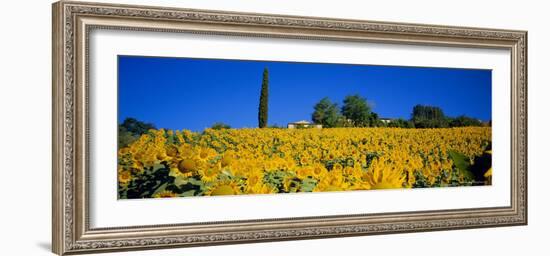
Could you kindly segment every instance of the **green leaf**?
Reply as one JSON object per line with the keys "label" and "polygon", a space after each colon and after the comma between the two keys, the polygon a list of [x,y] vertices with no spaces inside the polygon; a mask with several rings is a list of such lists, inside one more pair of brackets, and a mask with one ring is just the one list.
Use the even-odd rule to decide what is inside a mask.
{"label": "green leaf", "polygon": [[165,190],[168,184],[166,183],[163,184],[156,189],[151,195],[154,195],[161,192]]}
{"label": "green leaf", "polygon": [[188,183],[188,179],[184,177],[180,176],[178,176],[174,179],[173,183],[177,186],[179,186],[184,185]]}
{"label": "green leaf", "polygon": [[203,186],[204,185],[202,180],[194,178],[195,177],[190,177],[188,180],[189,183],[193,185],[199,186]]}
{"label": "green leaf", "polygon": [[156,163],[153,165],[152,172],[156,172],[162,169],[167,169],[165,165],[164,164],[159,162],[160,163]]}
{"label": "green leaf", "polygon": [[303,179],[301,184],[300,187],[300,191],[303,192],[312,192],[314,188],[315,188],[317,184],[317,180],[310,178],[307,178]]}
{"label": "green leaf", "polygon": [[468,157],[463,154],[457,152],[452,150],[449,150],[449,155],[453,161],[454,165],[459,171],[461,175],[465,178],[470,180],[474,180],[475,178],[474,174],[471,171],[471,165]]}
{"label": "green leaf", "polygon": [[178,195],[184,197],[194,196],[195,192],[195,190],[189,190],[184,192],[180,194]]}
{"label": "green leaf", "polygon": [[226,176],[229,177],[233,177],[232,173],[230,171],[226,170],[222,170],[222,172],[221,173]]}

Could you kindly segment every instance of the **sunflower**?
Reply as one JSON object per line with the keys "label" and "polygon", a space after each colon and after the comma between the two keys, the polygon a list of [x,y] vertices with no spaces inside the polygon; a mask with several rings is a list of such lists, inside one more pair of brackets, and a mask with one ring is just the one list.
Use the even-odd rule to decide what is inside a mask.
{"label": "sunflower", "polygon": [[377,159],[372,162],[371,171],[365,175],[367,181],[371,187],[371,189],[387,189],[402,188],[406,177],[403,174],[403,172],[386,164],[383,159]]}
{"label": "sunflower", "polygon": [[178,153],[178,149],[175,146],[171,145],[167,147],[165,151],[166,151],[166,155],[172,157],[176,157]]}
{"label": "sunflower", "polygon": [[248,186],[246,190],[246,193],[249,194],[270,194],[277,193],[278,191],[275,187],[269,184],[261,183],[262,182],[258,183],[257,183],[253,186]]}
{"label": "sunflower", "polygon": [[314,164],[312,172],[314,178],[319,179],[321,179],[326,176],[328,171],[327,170],[324,165],[317,163],[318,164]]}
{"label": "sunflower", "polygon": [[129,149],[126,147],[119,149],[118,153],[121,155],[123,155],[129,153]]}
{"label": "sunflower", "polygon": [[484,177],[488,179],[490,179],[492,176],[492,168],[489,168],[487,172],[485,172]]}
{"label": "sunflower", "polygon": [[363,181],[359,180],[356,180],[350,188],[352,190],[368,190],[372,189],[371,184],[368,182]]}
{"label": "sunflower", "polygon": [[343,166],[339,163],[335,163],[337,164],[334,164],[332,169],[331,172],[341,172],[343,170]]}
{"label": "sunflower", "polygon": [[206,191],[205,195],[212,196],[231,195],[235,195],[242,194],[242,192],[237,182],[230,180],[223,180],[225,181],[220,181],[216,183]]}
{"label": "sunflower", "polygon": [[279,167],[279,162],[276,160],[269,160],[264,163],[263,168],[266,170],[273,170],[277,169],[278,165]]}
{"label": "sunflower", "polygon": [[301,183],[295,177],[291,176],[286,176],[283,181],[284,190],[287,192],[291,193],[292,192],[298,192],[299,188],[300,190]]}
{"label": "sunflower", "polygon": [[286,159],[288,160],[284,161],[283,165],[283,169],[290,170],[296,167],[296,162],[292,159]]}
{"label": "sunflower", "polygon": [[217,164],[212,164],[206,167],[199,170],[199,174],[201,175],[201,179],[206,182],[209,182],[215,180],[220,172],[219,163],[216,165]]}
{"label": "sunflower", "polygon": [[118,179],[119,183],[125,185],[129,183],[132,178],[131,172],[127,170],[119,170],[118,175]]}
{"label": "sunflower", "polygon": [[300,158],[300,165],[305,166],[309,164],[310,162],[310,158],[306,155],[302,155]]}
{"label": "sunflower", "polygon": [[186,158],[191,158],[195,155],[195,151],[191,145],[187,144],[180,146],[178,150],[181,156],[181,157]]}
{"label": "sunflower", "polygon": [[163,191],[155,193],[153,196],[155,198],[170,198],[177,197],[177,194],[171,191],[163,190]]}
{"label": "sunflower", "polygon": [[263,173],[261,172],[251,172],[246,179],[246,183],[247,187],[253,187],[257,185],[262,183],[263,177]]}
{"label": "sunflower", "polygon": [[313,174],[314,168],[310,166],[303,166],[305,167],[301,167],[297,168],[296,173],[297,177],[301,179],[304,179],[313,176]]}
{"label": "sunflower", "polygon": [[221,160],[221,166],[223,167],[230,166],[235,160],[235,153],[232,151],[226,151]]}
{"label": "sunflower", "polygon": [[156,158],[160,161],[164,160],[168,158],[168,154],[167,156],[166,152],[162,151],[159,151],[156,156]]}
{"label": "sunflower", "polygon": [[199,151],[197,156],[199,160],[203,161],[207,161],[211,159],[211,158],[216,156],[216,154],[217,154],[215,150],[210,148],[201,148]]}
{"label": "sunflower", "polygon": [[[120,186],[127,186],[134,181],[134,177],[148,170],[154,170],[159,163],[170,169],[170,176],[175,177],[170,183],[179,186],[200,178],[202,186],[196,195],[210,194],[214,195],[250,193],[295,192],[300,192],[303,185],[309,191],[311,187],[311,178],[316,180],[314,191],[328,191],[396,188],[406,188],[418,183],[415,178],[417,172],[422,174],[422,182],[427,187],[436,185],[438,179],[448,183],[453,176],[445,174],[455,168],[453,159],[447,152],[456,151],[472,161],[478,156],[492,153],[486,151],[491,139],[491,128],[467,127],[463,128],[423,130],[376,128],[347,128],[294,130],[278,129],[243,129],[222,131],[210,130],[204,133],[197,133],[189,131],[151,130],[124,148],[118,149],[118,178]],[[483,171],[486,184],[491,184],[492,170],[489,165]],[[459,185],[469,181],[459,174],[458,179]],[[161,177],[150,177],[156,179]]]}
{"label": "sunflower", "polygon": [[197,170],[197,162],[192,159],[183,159],[178,163],[177,168],[184,176],[192,176]]}
{"label": "sunflower", "polygon": [[[486,182],[484,182],[488,185],[491,185],[492,181],[492,167],[490,167],[484,174],[484,176],[486,180]],[[492,155],[492,151],[491,150],[487,150],[489,151],[484,152],[490,155]]]}
{"label": "sunflower", "polygon": [[331,182],[320,182],[322,183],[318,183],[316,187],[313,190],[313,192],[326,192],[339,191],[343,191],[344,189],[340,186],[331,184]]}

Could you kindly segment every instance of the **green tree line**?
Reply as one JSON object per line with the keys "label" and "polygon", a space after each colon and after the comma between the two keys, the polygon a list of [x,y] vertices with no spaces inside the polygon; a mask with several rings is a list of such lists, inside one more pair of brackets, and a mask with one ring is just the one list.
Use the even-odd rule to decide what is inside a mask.
{"label": "green tree line", "polygon": [[314,107],[314,111],[312,114],[311,118],[314,123],[324,125],[322,126],[327,128],[340,127],[367,127],[380,126],[381,124],[377,114],[371,111],[371,107],[365,99],[359,95],[351,95],[346,97],[343,102],[343,106],[339,108],[337,103],[333,103],[328,97],[321,99]]}
{"label": "green tree line", "polygon": [[118,125],[118,144],[119,148],[125,147],[139,138],[143,134],[147,133],[151,129],[157,129],[153,124],[140,121],[134,118],[126,118],[122,123]]}
{"label": "green tree line", "polygon": [[401,118],[397,119],[393,119],[385,122],[380,119],[377,113],[373,112],[371,106],[366,99],[357,94],[351,95],[345,97],[341,108],[327,97],[322,98],[318,103],[314,105],[314,111],[311,116],[312,121],[317,124],[320,124],[327,128],[340,127],[386,127],[409,128],[438,128],[491,125],[482,123],[480,120],[463,115],[454,118],[446,116],[441,108],[434,106],[417,105],[413,107],[410,119],[406,120]]}

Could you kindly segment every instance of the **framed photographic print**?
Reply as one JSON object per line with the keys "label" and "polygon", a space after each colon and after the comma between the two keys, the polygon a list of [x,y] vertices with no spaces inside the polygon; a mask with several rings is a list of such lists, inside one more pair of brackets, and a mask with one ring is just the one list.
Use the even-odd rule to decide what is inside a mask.
{"label": "framed photographic print", "polygon": [[527,224],[527,32],[520,31],[259,14],[61,1],[53,6],[53,252],[60,254],[207,245],[503,226]]}

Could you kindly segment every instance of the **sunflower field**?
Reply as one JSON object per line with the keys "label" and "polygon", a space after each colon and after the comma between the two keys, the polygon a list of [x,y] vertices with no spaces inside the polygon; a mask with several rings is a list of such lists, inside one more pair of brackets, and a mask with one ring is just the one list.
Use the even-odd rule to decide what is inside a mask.
{"label": "sunflower field", "polygon": [[128,145],[118,149],[118,199],[232,195],[363,190],[378,189],[417,188],[481,185],[491,185],[491,127],[464,127],[460,128],[420,129],[388,128],[270,129],[210,129],[197,133],[186,130],[178,131],[160,129],[150,130]]}

